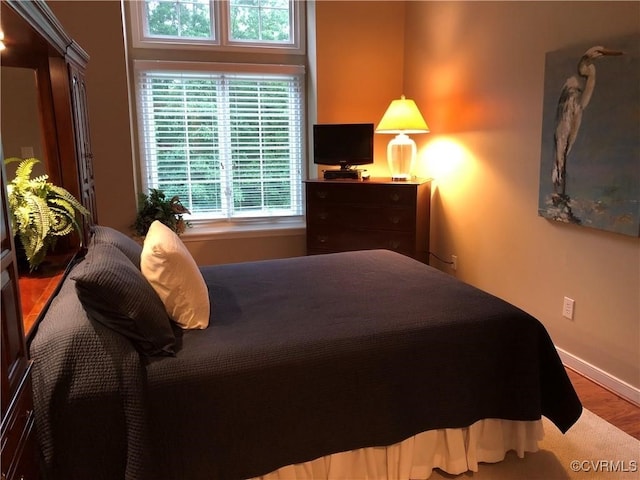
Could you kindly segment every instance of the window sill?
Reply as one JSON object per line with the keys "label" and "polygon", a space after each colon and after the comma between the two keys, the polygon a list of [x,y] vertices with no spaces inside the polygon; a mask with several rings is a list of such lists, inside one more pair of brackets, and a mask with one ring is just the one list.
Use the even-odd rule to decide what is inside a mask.
{"label": "window sill", "polygon": [[293,220],[269,221],[262,223],[253,221],[245,223],[239,222],[218,222],[190,221],[191,225],[181,236],[184,243],[210,240],[243,238],[254,238],[283,236],[304,235],[306,230],[306,225],[304,219],[297,219]]}

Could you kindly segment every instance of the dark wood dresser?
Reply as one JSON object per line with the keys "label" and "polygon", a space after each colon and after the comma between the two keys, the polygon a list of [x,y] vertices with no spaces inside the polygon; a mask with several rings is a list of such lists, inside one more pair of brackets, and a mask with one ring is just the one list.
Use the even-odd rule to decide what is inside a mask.
{"label": "dark wood dresser", "polygon": [[307,255],[369,249],[390,249],[428,264],[431,184],[429,180],[421,180],[401,182],[380,178],[366,180],[307,180],[306,186]]}
{"label": "dark wood dresser", "polygon": [[[11,69],[29,69],[33,71],[36,91],[30,92],[38,108],[37,118],[26,118],[30,126],[24,131],[35,131],[37,138],[30,138],[31,145],[41,144],[45,169],[52,183],[64,187],[80,200],[91,213],[90,219],[81,221],[83,234],[67,237],[57,245],[57,251],[65,250],[68,255],[60,255],[60,264],[46,272],[43,266],[37,275],[25,274],[18,271],[14,237],[11,229],[6,187],[8,179],[4,164],[0,161],[1,179],[0,257],[1,273],[1,344],[0,357],[1,409],[0,414],[1,480],[37,480],[41,478],[40,457],[35,427],[31,379],[30,339],[62,277],[67,262],[88,238],[90,224],[97,221],[88,117],[85,90],[84,71],[89,58],[85,51],[70,38],[44,1],[1,0],[0,21],[6,47],[1,53],[3,75],[9,75]],[[12,136],[8,126],[3,123],[1,160]],[[34,88],[26,84],[25,90]],[[50,267],[56,263],[49,260]],[[20,97],[27,92],[21,90]]]}
{"label": "dark wood dresser", "polygon": [[1,431],[1,480],[23,479],[28,480],[40,478],[34,424],[33,404],[30,379],[31,362],[29,358],[22,321],[21,306],[18,283],[18,271],[15,258],[13,241],[10,232],[8,215],[5,210],[7,203],[5,187],[4,168],[2,168],[1,191],[2,217],[0,241],[1,283],[1,298],[0,303],[2,318],[1,343],[1,367],[0,371],[1,389],[1,413],[0,417]]}

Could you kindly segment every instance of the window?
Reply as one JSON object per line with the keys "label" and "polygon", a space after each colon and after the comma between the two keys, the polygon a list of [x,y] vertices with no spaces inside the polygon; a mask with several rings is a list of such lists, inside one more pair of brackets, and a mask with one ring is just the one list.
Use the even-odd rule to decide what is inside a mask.
{"label": "window", "polygon": [[138,5],[143,9],[144,25],[144,37],[151,39],[204,39],[215,40],[214,29],[215,21],[209,0],[146,0]]}
{"label": "window", "polygon": [[179,197],[195,218],[235,218],[301,215],[303,132],[303,71],[294,67],[262,67],[263,73],[256,73],[257,66],[249,66],[243,71],[241,64],[208,64],[206,70],[196,64],[169,65],[137,61],[138,106],[142,124],[141,138],[144,174],[147,186],[161,189]]}
{"label": "window", "polygon": [[230,0],[228,16],[229,26],[229,40],[234,41],[265,42],[291,43],[291,6],[288,0]]}
{"label": "window", "polygon": [[[138,132],[142,192],[154,187],[161,189],[169,196],[177,195],[192,214],[187,218],[192,222],[224,220],[268,228],[272,223],[303,215],[302,183],[305,161],[305,56],[285,49],[299,48],[300,33],[299,2],[290,0],[146,0],[130,3],[133,46],[152,47],[145,51],[132,49]],[[255,48],[261,48],[259,57],[265,63],[248,63],[245,51],[255,60]],[[183,57],[179,50],[189,51],[190,61],[175,61]],[[136,38],[141,39],[145,45],[136,45]]]}
{"label": "window", "polygon": [[303,51],[301,29],[300,10],[302,2],[294,0],[145,0],[130,2],[134,18],[133,29],[135,46],[156,48],[163,43],[166,48],[194,48],[212,46],[232,50],[238,48],[245,50],[249,48],[262,50],[266,49]]}

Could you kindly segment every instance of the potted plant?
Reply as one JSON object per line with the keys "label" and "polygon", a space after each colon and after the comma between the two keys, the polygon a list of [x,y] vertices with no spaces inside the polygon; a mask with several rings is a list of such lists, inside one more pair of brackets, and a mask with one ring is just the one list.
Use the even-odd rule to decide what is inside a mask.
{"label": "potted plant", "polygon": [[163,191],[159,189],[151,188],[148,195],[143,193],[139,193],[137,217],[133,226],[136,236],[144,237],[153,221],[157,219],[179,235],[183,233],[187,227],[192,226],[187,221],[183,219],[183,214],[188,214],[191,212],[182,205],[178,196],[176,195],[168,199]]}
{"label": "potted plant", "polygon": [[77,218],[78,213],[87,217],[90,213],[72,194],[62,187],[55,185],[48,181],[48,175],[42,175],[32,178],[33,167],[40,161],[36,158],[30,158],[24,159],[13,157],[5,160],[5,164],[19,162],[14,178],[7,185],[8,200],[12,229],[17,240],[22,246],[31,271],[37,269],[49,251],[54,248],[58,238],[63,237],[74,231],[82,233]]}

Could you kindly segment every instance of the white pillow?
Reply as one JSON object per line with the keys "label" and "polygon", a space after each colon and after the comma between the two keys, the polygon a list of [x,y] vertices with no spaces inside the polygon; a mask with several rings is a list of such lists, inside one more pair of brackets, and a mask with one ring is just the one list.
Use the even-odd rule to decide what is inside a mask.
{"label": "white pillow", "polygon": [[142,273],[161,299],[170,317],[184,329],[204,329],[209,325],[210,307],[208,290],[198,266],[180,238],[170,229],[162,223],[156,220],[151,225],[145,238],[141,258],[140,268]]}

